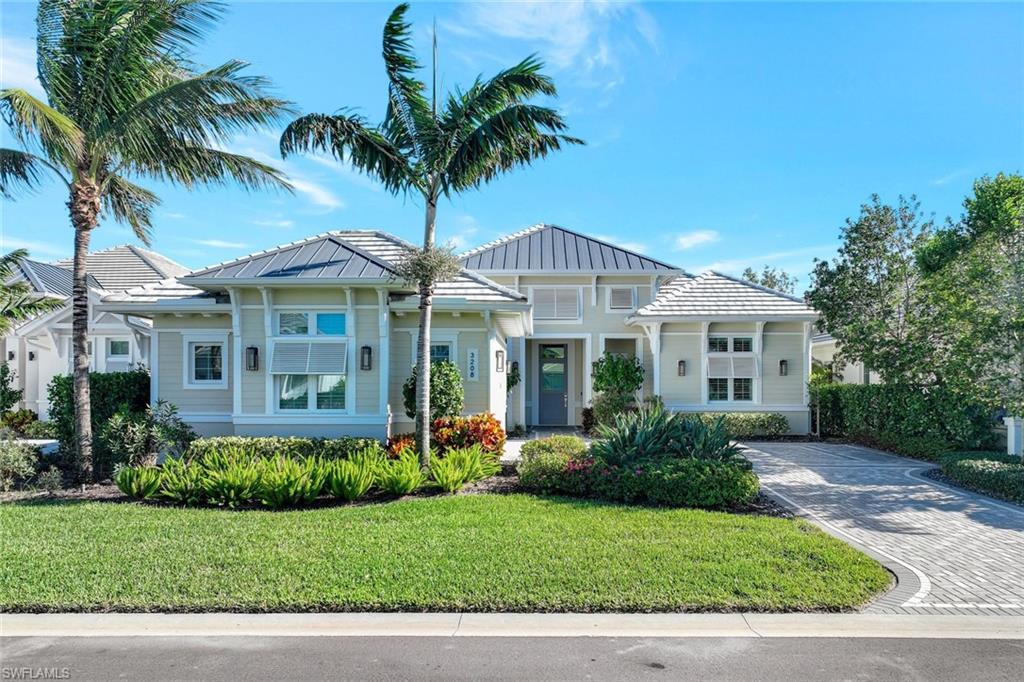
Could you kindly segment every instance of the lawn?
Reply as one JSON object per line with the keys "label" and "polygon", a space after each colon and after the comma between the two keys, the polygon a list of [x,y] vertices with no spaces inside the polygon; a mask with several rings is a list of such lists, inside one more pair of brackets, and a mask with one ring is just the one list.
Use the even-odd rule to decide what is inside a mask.
{"label": "lawn", "polygon": [[517,495],[467,495],[415,499],[384,504],[283,512],[234,512],[95,502],[16,503],[0,505],[0,611],[456,611],[576,611],[841,610],[859,606],[890,584],[889,574],[873,560],[802,521],[691,510],[645,508]]}

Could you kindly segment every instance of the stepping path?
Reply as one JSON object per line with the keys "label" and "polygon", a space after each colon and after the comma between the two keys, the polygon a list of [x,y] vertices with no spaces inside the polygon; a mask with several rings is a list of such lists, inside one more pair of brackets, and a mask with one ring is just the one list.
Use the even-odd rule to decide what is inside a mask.
{"label": "stepping path", "polygon": [[899,586],[866,608],[868,613],[1024,615],[1024,508],[937,482],[921,475],[934,465],[891,455],[855,445],[813,443],[753,442],[744,444],[765,492],[796,508],[802,516],[879,560],[897,575]]}

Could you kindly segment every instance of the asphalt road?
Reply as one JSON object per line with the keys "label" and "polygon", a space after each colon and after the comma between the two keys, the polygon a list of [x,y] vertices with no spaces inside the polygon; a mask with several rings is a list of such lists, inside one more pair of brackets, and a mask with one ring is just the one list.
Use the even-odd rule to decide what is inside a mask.
{"label": "asphalt road", "polygon": [[29,679],[108,680],[288,680],[292,679],[397,680],[727,680],[731,682],[775,680],[940,680],[973,681],[1020,680],[1024,662],[1024,640],[881,639],[627,638],[325,637],[191,637],[3,638],[0,642],[0,680]]}

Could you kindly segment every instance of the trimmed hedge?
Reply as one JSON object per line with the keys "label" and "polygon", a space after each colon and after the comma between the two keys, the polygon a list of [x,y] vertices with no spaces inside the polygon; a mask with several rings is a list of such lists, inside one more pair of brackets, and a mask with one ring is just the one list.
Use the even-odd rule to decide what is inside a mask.
{"label": "trimmed hedge", "polygon": [[[150,389],[150,374],[144,367],[124,372],[104,373],[90,373],[90,389],[91,417],[94,440],[93,445],[93,464],[97,477],[110,473],[112,469],[111,453],[98,436],[109,419],[123,407],[134,413],[144,412],[149,403]],[[48,388],[48,397],[50,405],[50,420],[55,436],[59,441],[62,465],[69,468],[75,467],[74,403],[73,380],[72,375],[59,375],[54,377]]]}
{"label": "trimmed hedge", "polygon": [[218,453],[240,450],[257,459],[267,459],[282,456],[288,458],[296,458],[303,459],[315,457],[327,460],[348,459],[355,453],[364,451],[368,449],[383,454],[383,448],[378,440],[371,438],[344,437],[335,439],[294,437],[262,437],[225,436],[219,437],[200,438],[192,442],[185,455],[185,460],[203,460]]}
{"label": "trimmed hedge", "polygon": [[842,437],[891,450],[910,456],[932,460],[951,450],[981,449],[992,445],[994,438],[992,417],[989,410],[941,387],[920,387],[897,384],[854,385],[833,383],[811,385],[812,414],[817,416],[819,432],[822,436]]}
{"label": "trimmed hedge", "polygon": [[725,428],[732,439],[747,439],[757,437],[778,437],[789,433],[790,429],[789,423],[785,416],[779,413],[746,413],[742,412],[720,413],[705,412],[698,415],[700,419],[710,426],[720,417],[724,419]]}
{"label": "trimmed hedge", "polygon": [[956,452],[945,455],[941,460],[941,471],[953,481],[966,488],[1024,505],[1024,463],[1021,458],[994,452]]}

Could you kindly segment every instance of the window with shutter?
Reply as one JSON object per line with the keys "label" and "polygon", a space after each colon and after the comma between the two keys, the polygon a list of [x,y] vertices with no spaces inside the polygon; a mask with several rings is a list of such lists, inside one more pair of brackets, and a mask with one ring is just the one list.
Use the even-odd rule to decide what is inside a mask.
{"label": "window with shutter", "polygon": [[634,297],[634,289],[631,287],[614,287],[609,289],[609,308],[615,310],[633,310],[635,306]]}
{"label": "window with shutter", "polygon": [[580,317],[579,300],[579,290],[574,288],[538,288],[533,290],[534,319],[543,320],[575,320]]}
{"label": "window with shutter", "polygon": [[301,342],[278,342],[274,346],[270,374],[346,374],[347,350],[347,342],[323,342],[319,343]]}

